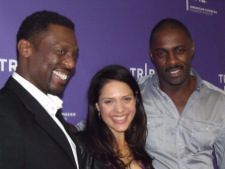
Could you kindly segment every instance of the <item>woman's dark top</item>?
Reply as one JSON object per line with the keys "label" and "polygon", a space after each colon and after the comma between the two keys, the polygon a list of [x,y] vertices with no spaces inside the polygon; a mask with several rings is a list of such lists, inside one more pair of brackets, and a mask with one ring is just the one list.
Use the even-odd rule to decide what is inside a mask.
{"label": "woman's dark top", "polygon": [[[109,168],[104,166],[104,162],[99,158],[95,155],[94,150],[94,148],[87,144],[92,140],[86,140],[89,139],[88,136],[85,135],[85,132],[81,131],[75,134],[76,142],[76,146],[79,146],[79,148],[81,152],[81,161],[79,165],[79,168],[82,169],[111,169]],[[142,168],[142,169],[146,169],[143,165]],[[150,168],[153,169],[153,167]]]}

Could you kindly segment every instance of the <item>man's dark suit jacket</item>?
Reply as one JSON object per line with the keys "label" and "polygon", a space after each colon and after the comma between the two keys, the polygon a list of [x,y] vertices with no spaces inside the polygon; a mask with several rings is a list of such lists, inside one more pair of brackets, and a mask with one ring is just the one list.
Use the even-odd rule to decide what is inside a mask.
{"label": "man's dark suit jacket", "polygon": [[[18,82],[11,77],[10,77],[3,89],[0,92],[0,169],[75,169],[75,161],[70,147],[66,138],[61,130],[44,109]],[[79,150],[77,150],[78,159],[79,161]]]}

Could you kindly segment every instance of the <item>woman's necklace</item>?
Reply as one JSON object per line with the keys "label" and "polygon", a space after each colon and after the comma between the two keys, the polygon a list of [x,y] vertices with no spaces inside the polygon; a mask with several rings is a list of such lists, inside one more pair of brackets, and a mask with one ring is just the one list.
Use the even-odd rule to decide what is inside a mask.
{"label": "woman's necklace", "polygon": [[123,162],[125,166],[125,169],[142,169],[143,167],[140,162],[136,161],[133,156],[131,152],[129,151],[127,151],[127,152],[120,156],[120,158]]}
{"label": "woman's necklace", "polygon": [[138,169],[136,168],[140,169],[142,168],[139,163],[140,162],[137,162],[134,158],[132,153],[127,143],[125,142],[124,144],[120,144],[119,148],[118,146],[118,151],[120,160],[124,163],[126,169]]}
{"label": "woman's necklace", "polygon": [[120,150],[120,158],[123,162],[125,166],[125,168],[130,169],[130,166],[132,162],[134,159],[132,154],[129,148],[126,146],[126,148],[125,146],[121,152]]}

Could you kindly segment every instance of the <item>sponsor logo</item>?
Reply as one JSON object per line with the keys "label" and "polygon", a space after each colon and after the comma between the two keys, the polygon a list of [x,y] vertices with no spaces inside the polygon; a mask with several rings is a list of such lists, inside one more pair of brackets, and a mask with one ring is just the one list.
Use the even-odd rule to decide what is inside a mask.
{"label": "sponsor logo", "polygon": [[213,7],[209,7],[208,3],[209,3],[210,0],[186,0],[186,11],[191,12],[207,15],[212,16],[212,15],[216,15],[218,14],[218,10],[217,9],[213,9]]}
{"label": "sponsor logo", "polygon": [[222,86],[223,84],[223,89],[225,92],[225,74],[220,73],[219,75],[218,73],[219,82]]}
{"label": "sponsor logo", "polygon": [[67,120],[70,118],[74,118],[76,115],[76,113],[74,112],[63,112],[62,114],[66,121]]}
{"label": "sponsor logo", "polygon": [[140,78],[147,75],[154,74],[155,72],[155,70],[149,67],[147,63],[146,64],[145,62],[144,67],[138,67],[140,68],[134,67],[130,67],[130,70],[133,76],[138,79],[139,78]]}
{"label": "sponsor logo", "polygon": [[0,58],[0,72],[12,72],[16,70],[17,64],[17,60],[14,59]]}

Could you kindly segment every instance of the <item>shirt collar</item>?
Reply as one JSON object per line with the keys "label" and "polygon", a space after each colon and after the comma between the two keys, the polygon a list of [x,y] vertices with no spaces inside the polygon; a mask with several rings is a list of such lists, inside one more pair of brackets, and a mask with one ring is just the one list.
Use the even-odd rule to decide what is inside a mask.
{"label": "shirt collar", "polygon": [[40,90],[30,82],[18,74],[19,73],[14,72],[12,75],[13,78],[19,83],[39,102],[50,115],[55,115],[58,109],[62,108],[63,101],[58,97],[54,95],[48,94],[47,95]]}

